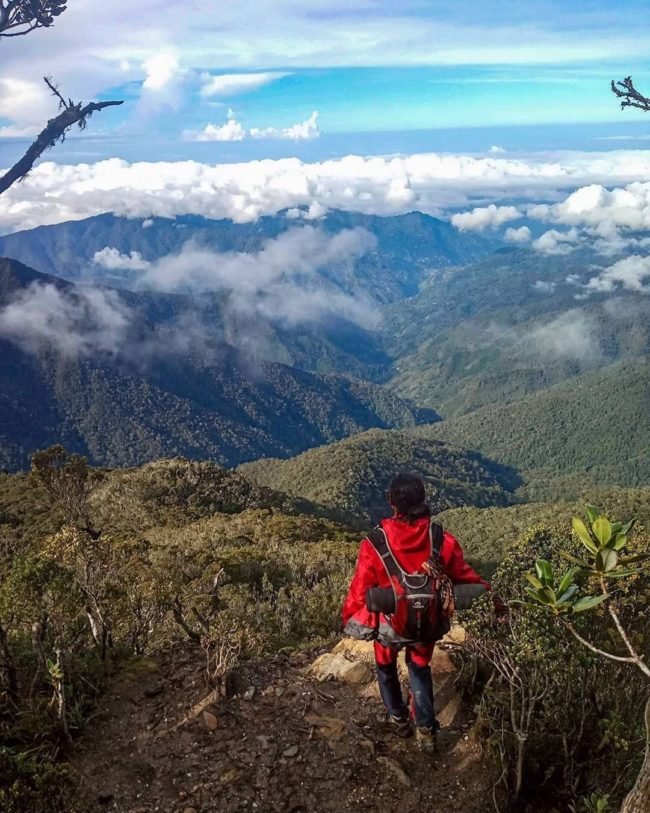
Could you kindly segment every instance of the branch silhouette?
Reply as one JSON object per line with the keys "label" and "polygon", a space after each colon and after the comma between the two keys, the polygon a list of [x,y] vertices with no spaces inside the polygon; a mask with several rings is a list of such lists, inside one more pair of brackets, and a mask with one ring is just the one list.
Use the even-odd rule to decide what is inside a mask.
{"label": "branch silhouette", "polygon": [[621,99],[621,108],[632,107],[640,109],[644,111],[650,111],[650,97],[646,97],[637,90],[630,75],[621,81],[611,81],[611,90],[617,97]]}

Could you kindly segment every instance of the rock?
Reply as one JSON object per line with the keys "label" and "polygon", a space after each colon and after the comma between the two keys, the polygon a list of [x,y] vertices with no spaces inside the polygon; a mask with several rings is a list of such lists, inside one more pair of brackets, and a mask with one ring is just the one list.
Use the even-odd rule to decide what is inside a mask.
{"label": "rock", "polygon": [[309,669],[309,674],[313,675],[317,680],[323,681],[332,679],[351,684],[361,684],[368,683],[372,678],[372,673],[366,664],[349,660],[341,653],[325,653],[317,658]]}
{"label": "rock", "polygon": [[332,650],[332,654],[342,654],[351,660],[360,661],[370,664],[374,664],[374,647],[372,641],[360,641],[349,638],[342,638]]}
{"label": "rock", "polygon": [[394,760],[385,756],[379,756],[376,760],[386,766],[394,775],[400,783],[407,787],[411,786],[410,779],[401,766]]}
{"label": "rock", "polygon": [[304,716],[304,720],[308,725],[316,727],[319,733],[329,739],[340,739],[344,734],[346,730],[345,722],[339,718],[328,716],[323,716],[310,712]]}
{"label": "rock", "polygon": [[97,799],[101,804],[109,804],[114,799],[114,795],[111,791],[103,790],[98,794]]}
{"label": "rock", "polygon": [[206,726],[210,731],[216,730],[218,726],[218,719],[215,715],[208,711],[203,711],[203,719]]}
{"label": "rock", "polygon": [[260,746],[263,750],[268,750],[271,746],[272,738],[268,735],[259,735],[256,737],[256,741],[259,742]]}
{"label": "rock", "polygon": [[448,643],[456,645],[460,645],[464,643],[467,637],[465,628],[458,624],[453,626],[447,635],[443,638],[442,643]]}
{"label": "rock", "polygon": [[151,687],[146,688],[143,693],[145,697],[149,698],[153,698],[161,694],[163,690],[163,684],[158,684]]}
{"label": "rock", "polygon": [[182,813],[197,813],[197,812],[196,808],[190,807],[188,807],[183,809]]}
{"label": "rock", "polygon": [[294,745],[285,749],[282,753],[283,757],[291,758],[295,757],[298,753],[298,746]]}
{"label": "rock", "polygon": [[244,700],[249,701],[253,700],[254,697],[256,692],[256,688],[254,686],[250,686],[250,687],[246,689],[243,696]]}

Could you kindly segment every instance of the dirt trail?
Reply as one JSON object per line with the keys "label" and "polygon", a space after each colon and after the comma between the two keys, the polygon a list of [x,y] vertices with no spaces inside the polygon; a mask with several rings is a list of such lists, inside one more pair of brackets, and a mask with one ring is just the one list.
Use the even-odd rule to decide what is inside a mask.
{"label": "dirt trail", "polygon": [[[486,792],[479,762],[479,750],[468,732],[469,720],[453,687],[453,666],[443,650],[434,659],[433,667],[441,729],[439,753],[434,757],[416,751],[413,740],[397,740],[377,719],[381,709],[374,681],[351,684],[338,680],[321,681],[307,671],[314,655],[279,656],[240,671],[236,677],[236,696],[209,705],[190,721],[182,722],[206,694],[201,661],[196,651],[174,651],[160,660],[123,677],[103,699],[100,716],[80,742],[72,765],[81,780],[76,812],[163,813],[190,813],[250,811],[288,813],[363,811],[367,812],[474,813],[485,809]],[[368,663],[368,649],[354,642],[340,643],[334,656],[358,663],[356,680],[364,679],[362,664]]]}

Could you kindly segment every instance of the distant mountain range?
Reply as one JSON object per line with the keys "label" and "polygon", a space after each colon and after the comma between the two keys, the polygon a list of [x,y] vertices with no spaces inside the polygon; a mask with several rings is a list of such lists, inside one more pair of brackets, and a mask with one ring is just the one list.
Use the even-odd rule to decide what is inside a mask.
{"label": "distant mountain range", "polygon": [[333,236],[344,230],[359,229],[370,234],[376,242],[356,263],[353,272],[346,263],[327,267],[320,276],[347,293],[364,294],[376,302],[392,302],[415,294],[432,269],[466,265],[488,256],[500,244],[477,235],[460,233],[448,223],[418,212],[391,217],[381,217],[350,212],[330,211],[324,219],[313,222],[288,218],[285,213],[264,217],[250,223],[235,223],[229,220],[211,220],[196,216],[182,216],[172,219],[162,218],[132,219],[105,214],[83,220],[41,227],[0,237],[0,255],[17,260],[42,272],[73,281],[81,281],[129,288],[137,285],[142,273],[132,268],[105,267],[94,260],[95,254],[109,247],[128,257],[135,251],[146,264],[177,253],[188,243],[219,253],[235,252],[258,253],[266,242],[300,228],[315,228]]}
{"label": "distant mountain range", "polygon": [[[409,429],[402,465],[418,462],[417,443],[449,442],[478,452],[541,480],[583,477],[585,481],[638,485],[650,476],[647,451],[648,358],[650,354],[650,298],[639,291],[592,284],[605,268],[625,256],[604,257],[584,248],[562,256],[509,248],[420,213],[384,218],[336,211],[313,223],[284,213],[244,225],[195,217],[134,219],[104,215],[1,237],[0,252],[31,264],[37,271],[13,261],[0,261],[0,466],[11,469],[25,466],[30,452],[57,440],[105,465],[122,467],[176,454],[233,465],[263,457],[286,458],[369,429]],[[293,467],[261,462],[259,471],[293,472]],[[267,288],[252,284],[270,265],[274,269]],[[458,496],[462,504],[484,504],[481,497]],[[292,494],[292,472],[277,487]],[[389,464],[376,438],[372,449]],[[13,307],[13,323],[7,328],[7,305]],[[202,268],[198,280],[190,275],[196,263]],[[456,466],[445,445],[446,465]],[[362,457],[370,452],[352,446]]]}
{"label": "distant mountain range", "polygon": [[[207,458],[230,465],[265,455],[288,455],[373,427],[400,427],[438,420],[436,412],[417,408],[375,384],[335,375],[318,375],[281,364],[253,364],[228,345],[209,339],[194,344],[182,331],[166,329],[164,318],[169,302],[156,295],[111,293],[108,299],[89,298],[85,288],[41,274],[13,261],[0,260],[0,310],[10,302],[19,303],[18,320],[11,327],[20,340],[0,339],[0,469],[25,468],[31,451],[59,441],[71,450],[87,454],[93,463],[112,466],[133,465],[163,457],[182,455],[192,459]],[[113,349],[111,331],[119,329],[123,306],[136,316]],[[46,324],[43,310],[45,295],[54,318]],[[29,336],[39,336],[36,345],[24,346]],[[100,329],[84,324],[101,319]]]}

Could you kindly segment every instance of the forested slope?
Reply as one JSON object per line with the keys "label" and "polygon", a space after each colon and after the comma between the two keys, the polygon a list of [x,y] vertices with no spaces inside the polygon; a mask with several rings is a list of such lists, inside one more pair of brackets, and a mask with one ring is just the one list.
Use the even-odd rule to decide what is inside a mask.
{"label": "forested slope", "polygon": [[434,438],[477,450],[517,469],[536,472],[535,476],[551,478],[567,474],[584,475],[590,481],[603,484],[646,485],[650,479],[650,362],[646,357],[612,365],[600,371],[581,376],[508,405],[485,407],[465,416],[444,421],[438,425],[415,430],[414,434],[427,441]]}

